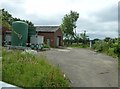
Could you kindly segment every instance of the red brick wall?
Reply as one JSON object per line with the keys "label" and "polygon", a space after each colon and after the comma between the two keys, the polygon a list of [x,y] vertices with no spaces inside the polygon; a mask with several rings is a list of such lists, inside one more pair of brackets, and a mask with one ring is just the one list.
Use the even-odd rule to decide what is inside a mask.
{"label": "red brick wall", "polygon": [[[4,46],[3,40],[4,42],[5,38],[6,31],[11,31],[11,30],[7,28],[2,26],[2,42]],[[11,33],[12,32],[8,33],[11,34]]]}
{"label": "red brick wall", "polygon": [[61,29],[59,28],[54,34],[54,41],[55,39],[54,45],[57,46],[57,36],[60,36],[61,38],[60,46],[63,46],[63,37]]}
{"label": "red brick wall", "polygon": [[47,39],[50,38],[50,46],[52,47],[56,47],[57,45],[57,36],[61,36],[61,40],[60,44],[62,47],[63,43],[63,37],[61,29],[59,29],[55,32],[39,32],[38,35],[44,36],[44,43],[47,44]]}
{"label": "red brick wall", "polygon": [[44,43],[47,44],[47,39],[50,39],[50,46],[53,47],[54,47],[54,33],[52,32],[39,32],[38,35],[44,36]]}

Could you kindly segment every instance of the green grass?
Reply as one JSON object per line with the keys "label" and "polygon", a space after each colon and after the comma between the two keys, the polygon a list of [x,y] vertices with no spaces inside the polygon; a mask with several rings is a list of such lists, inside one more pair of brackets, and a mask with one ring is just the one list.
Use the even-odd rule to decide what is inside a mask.
{"label": "green grass", "polygon": [[7,51],[4,49],[3,48],[3,53],[2,70],[3,68],[2,73],[2,80],[5,82],[21,87],[68,87],[69,85],[69,83],[67,79],[63,77],[63,73],[59,70],[60,69],[52,65],[47,62],[45,57],[41,55],[39,56],[34,56],[30,54],[21,54],[21,51],[13,50],[15,51]]}
{"label": "green grass", "polygon": [[[118,45],[116,44],[111,45],[114,47],[109,47],[109,44],[108,44],[104,42],[99,43],[101,42],[97,43],[93,45],[92,44],[92,49],[90,50],[96,50],[96,52],[106,53],[104,54],[114,57],[112,58],[117,58],[117,54],[115,52],[115,47]],[[77,48],[90,48],[88,44],[84,45],[85,44],[79,44],[75,43],[71,45],[68,47]]]}
{"label": "green grass", "polygon": [[2,60],[0,60],[0,82],[2,79]]}

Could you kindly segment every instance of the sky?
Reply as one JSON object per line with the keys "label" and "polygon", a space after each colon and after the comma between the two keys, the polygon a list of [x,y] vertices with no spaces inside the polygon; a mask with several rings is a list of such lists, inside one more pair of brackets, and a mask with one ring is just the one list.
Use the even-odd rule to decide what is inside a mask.
{"label": "sky", "polygon": [[65,14],[69,14],[70,10],[75,11],[79,13],[79,18],[77,22],[76,23],[77,26],[76,31],[79,34],[85,31],[86,31],[86,34],[90,37],[88,38],[93,39],[97,38],[102,39],[106,37],[112,37],[110,38],[118,37],[118,4],[119,0],[0,0],[0,8],[4,8],[14,17],[20,18],[25,20],[29,20],[33,22],[36,25],[60,25]]}

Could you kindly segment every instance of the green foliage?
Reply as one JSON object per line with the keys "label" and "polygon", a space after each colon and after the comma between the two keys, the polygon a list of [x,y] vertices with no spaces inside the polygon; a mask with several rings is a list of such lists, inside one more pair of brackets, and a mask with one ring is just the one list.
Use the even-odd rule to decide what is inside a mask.
{"label": "green foliage", "polygon": [[108,42],[112,39],[110,37],[106,37],[104,40],[106,42]]}
{"label": "green foliage", "polygon": [[74,38],[72,41],[72,43],[75,43],[73,44],[69,45],[72,46],[75,44],[77,44],[74,46],[78,47],[79,47],[79,43],[82,47],[83,48],[85,48],[89,46],[90,42],[89,38],[86,34],[86,31],[82,32],[84,33],[79,34],[75,33]]}
{"label": "green foliage", "polygon": [[82,43],[86,45],[89,41],[89,39],[87,35],[86,36],[86,31],[83,31],[85,32],[81,34],[82,42]]}
{"label": "green foliage", "polygon": [[63,34],[65,38],[65,39],[70,40],[74,37],[74,28],[76,28],[76,22],[79,17],[79,13],[72,11],[70,11],[70,14],[66,14],[63,19],[61,26],[62,32],[63,30]]}
{"label": "green foliage", "polygon": [[95,50],[101,52],[103,51],[106,52],[104,51],[108,50],[108,43],[101,41],[99,41],[95,43],[93,47],[93,49],[97,49]]}
{"label": "green foliage", "polygon": [[95,41],[95,44],[91,47],[98,52],[102,52],[107,54],[108,55],[112,56],[113,57],[117,57],[120,52],[119,51],[120,47],[119,49],[120,45],[119,47],[117,40],[116,42],[116,39],[112,39],[108,37],[103,40],[99,40]]}
{"label": "green foliage", "polygon": [[3,77],[2,75],[2,80],[11,84],[13,84],[20,87],[68,87],[69,85],[69,84],[68,80],[63,77],[63,73],[59,70],[60,69],[52,65],[47,62],[45,57],[43,55],[39,55],[35,56],[30,54],[21,54],[21,51],[13,50],[15,51],[8,51],[4,49],[3,50],[2,69],[3,69],[2,73]]}
{"label": "green foliage", "polygon": [[0,25],[1,25],[9,29],[11,29],[12,28],[10,24],[10,20],[12,19],[10,14],[6,11],[3,9],[1,9],[0,12],[0,20],[3,20],[1,21],[0,21]]}
{"label": "green foliage", "polygon": [[108,55],[111,56],[116,57],[118,55],[116,54],[115,54],[114,50],[116,49],[113,48],[109,48],[107,52]]}
{"label": "green foliage", "polygon": [[13,18],[13,21],[22,21],[27,23],[29,27],[34,27],[34,24],[30,21],[26,20],[22,20],[19,18]]}
{"label": "green foliage", "polygon": [[2,26],[5,27],[10,30],[12,29],[12,26],[6,21],[2,21]]}
{"label": "green foliage", "polygon": [[78,43],[77,44],[82,42],[82,38],[81,38],[80,34],[75,34],[74,43]]}
{"label": "green foliage", "polygon": [[13,17],[12,16],[9,12],[4,10],[3,8],[2,10],[2,14],[1,18],[2,16],[2,21],[6,21],[7,23],[11,25],[12,21],[13,21]]}
{"label": "green foliage", "polygon": [[31,21],[25,20],[21,20],[20,18],[16,18],[12,17],[12,16],[9,12],[4,9],[1,9],[2,13],[1,15],[0,13],[0,18],[2,18],[2,26],[3,26],[11,30],[12,29],[11,25],[12,27],[12,22],[15,21],[21,21],[25,22],[29,25],[29,29],[32,27],[34,27],[34,25]]}

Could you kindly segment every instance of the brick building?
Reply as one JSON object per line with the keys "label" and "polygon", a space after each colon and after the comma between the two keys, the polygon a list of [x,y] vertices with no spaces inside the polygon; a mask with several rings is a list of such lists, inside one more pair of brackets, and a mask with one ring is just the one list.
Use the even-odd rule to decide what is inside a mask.
{"label": "brick building", "polygon": [[[2,35],[2,45],[6,44],[5,43],[5,39],[9,39],[9,42],[11,39],[11,30],[6,27],[2,26],[0,26],[2,33],[1,31]],[[10,45],[10,41],[9,43]]]}
{"label": "brick building", "polygon": [[39,35],[44,36],[44,43],[51,46],[52,47],[58,47],[63,45],[63,37],[62,32],[60,28],[60,26],[36,26],[36,31],[38,36]]}

